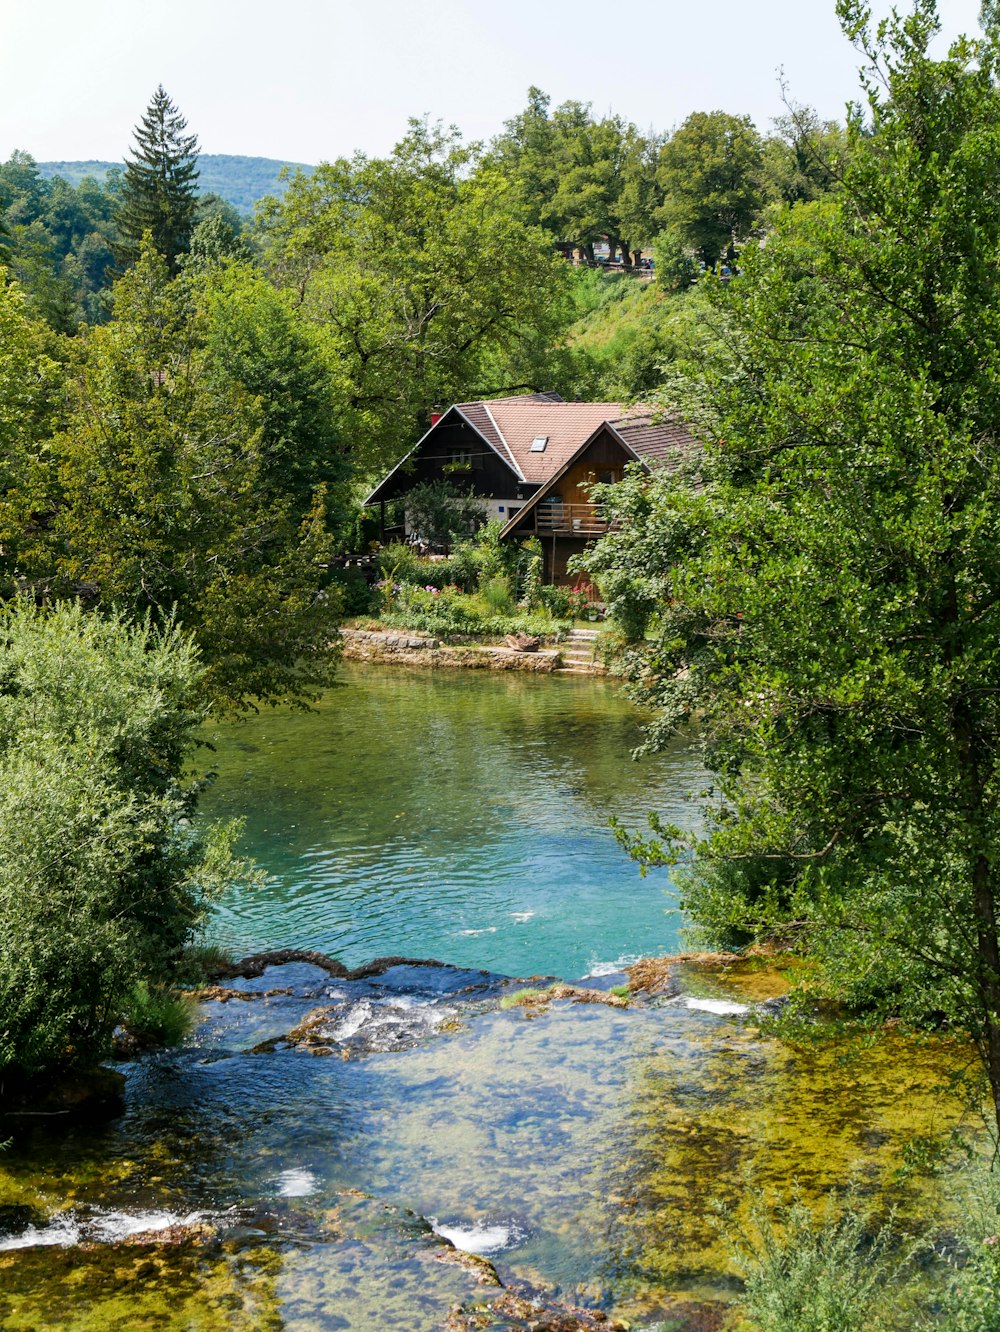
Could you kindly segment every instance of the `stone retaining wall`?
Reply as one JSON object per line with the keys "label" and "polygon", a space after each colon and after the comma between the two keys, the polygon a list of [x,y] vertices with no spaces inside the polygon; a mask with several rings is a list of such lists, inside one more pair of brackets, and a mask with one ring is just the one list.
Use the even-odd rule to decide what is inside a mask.
{"label": "stone retaining wall", "polygon": [[557,650],[525,652],[498,646],[472,645],[449,647],[436,639],[402,631],[377,631],[344,629],[340,631],[344,657],[348,659],[417,667],[478,669],[502,671],[522,671],[534,673],[551,673],[559,666],[560,658]]}

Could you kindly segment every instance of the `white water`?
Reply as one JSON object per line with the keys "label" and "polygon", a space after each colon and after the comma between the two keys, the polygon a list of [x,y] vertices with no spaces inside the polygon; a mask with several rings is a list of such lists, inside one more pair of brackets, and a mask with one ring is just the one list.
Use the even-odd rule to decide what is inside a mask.
{"label": "white water", "polygon": [[523,1237],[517,1227],[512,1224],[473,1224],[466,1226],[439,1225],[435,1218],[429,1218],[434,1232],[452,1243],[457,1248],[466,1252],[481,1255],[494,1253],[510,1247]]}
{"label": "white water", "polygon": [[16,1235],[0,1237],[0,1251],[42,1246],[71,1246],[86,1240],[107,1243],[115,1243],[130,1236],[151,1231],[160,1231],[179,1224],[190,1225],[204,1218],[198,1212],[185,1216],[162,1210],[131,1214],[118,1211],[93,1212],[84,1217],[70,1211],[57,1216],[47,1225],[41,1228],[30,1226]]}
{"label": "white water", "polygon": [[735,1002],[715,999],[686,997],[683,1001],[685,1007],[691,1010],[708,1012],[720,1016],[738,1016],[747,1014],[751,1011],[749,1006]]}
{"label": "white water", "polygon": [[315,1191],[318,1185],[318,1178],[311,1170],[303,1168],[293,1168],[281,1172],[277,1179],[279,1196],[289,1198],[295,1198],[308,1196]]}

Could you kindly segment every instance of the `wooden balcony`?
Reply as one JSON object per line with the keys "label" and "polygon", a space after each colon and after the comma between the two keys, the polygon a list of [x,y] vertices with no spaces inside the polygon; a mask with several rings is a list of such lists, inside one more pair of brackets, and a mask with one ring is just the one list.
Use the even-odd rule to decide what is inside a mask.
{"label": "wooden balcony", "polygon": [[539,535],[564,535],[584,537],[602,535],[610,529],[601,506],[590,503],[548,503],[542,502],[534,508],[535,530]]}

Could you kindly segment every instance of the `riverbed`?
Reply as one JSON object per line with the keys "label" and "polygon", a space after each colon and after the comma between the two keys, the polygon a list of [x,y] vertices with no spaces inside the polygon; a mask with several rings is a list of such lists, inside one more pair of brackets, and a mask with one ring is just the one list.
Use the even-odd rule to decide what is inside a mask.
{"label": "riverbed", "polygon": [[[125,1063],[126,1113],[108,1124],[21,1129],[0,1161],[0,1325],[7,1329],[293,1329],[438,1332],[496,1293],[483,1269],[456,1263],[457,1249],[486,1257],[506,1287],[532,1300],[577,1306],[648,1329],[717,1327],[737,1283],[717,1220],[720,1205],[744,1209],[748,1192],[786,1191],[793,1177],[813,1199],[857,1176],[865,1196],[916,1209],[932,1184],[896,1177],[905,1142],[953,1122],[941,1085],[955,1054],[891,1036],[861,1054],[831,1045],[793,1049],[761,1032],[783,979],[754,964],[721,972],[680,967],[663,993],[634,998],[626,1008],[561,1000],[543,1008],[502,1006],[519,987],[506,977],[589,977],[588,987],[610,986],[633,957],[677,951],[679,918],[667,876],[641,877],[616,845],[608,818],[639,828],[648,808],[692,825],[703,776],[693,745],[633,764],[642,720],[607,681],[498,677],[456,679],[350,668],[314,714],[270,711],[245,723],[209,729],[219,774],[207,806],[212,815],[245,817],[244,846],[272,876],[267,889],[234,893],[219,906],[209,934],[239,953],[283,946],[318,949],[355,966],[377,955],[404,954],[447,962],[441,967],[399,966],[353,981],[298,962],[230,983],[235,992],[204,1003],[186,1045]],[[312,1043],[288,1038],[304,1024]]]}

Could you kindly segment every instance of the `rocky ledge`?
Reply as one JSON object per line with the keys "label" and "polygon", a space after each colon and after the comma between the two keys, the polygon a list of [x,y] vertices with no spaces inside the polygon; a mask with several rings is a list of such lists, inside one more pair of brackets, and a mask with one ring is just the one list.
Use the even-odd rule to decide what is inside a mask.
{"label": "rocky ledge", "polygon": [[550,673],[557,669],[561,659],[558,651],[508,646],[476,645],[447,646],[437,639],[403,631],[381,631],[354,629],[342,629],[340,634],[344,657],[348,659],[408,666]]}

